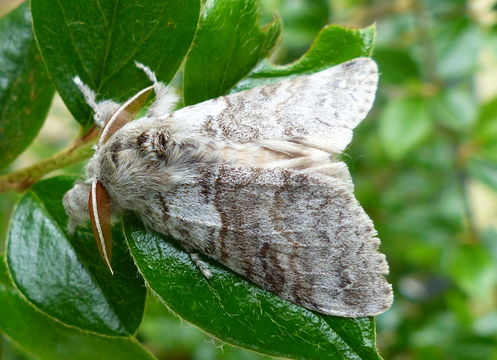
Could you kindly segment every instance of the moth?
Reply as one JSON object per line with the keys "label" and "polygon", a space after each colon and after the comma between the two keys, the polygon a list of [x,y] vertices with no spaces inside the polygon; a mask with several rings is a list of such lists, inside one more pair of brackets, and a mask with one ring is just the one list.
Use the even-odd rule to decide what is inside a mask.
{"label": "moth", "polygon": [[[146,65],[137,64],[153,82],[122,105],[110,100],[97,102],[95,93],[77,77],[76,83],[95,112],[95,121],[103,129],[94,154],[86,167],[86,180],[78,182],[63,198],[72,228],[90,219],[101,255],[111,272],[111,217],[126,211],[134,211],[148,228],[177,239],[207,278],[212,275],[206,263],[200,260],[198,253],[206,255],[265,289],[306,308],[326,314],[347,317],[377,315],[388,309],[392,302],[392,288],[385,278],[389,268],[385,256],[378,251],[380,242],[371,220],[354,197],[354,188],[348,168],[339,156],[351,141],[353,130],[369,111],[374,100],[378,78],[377,65],[369,58],[358,58],[313,74],[286,79],[280,82],[224,96],[172,112],[177,99],[172,90],[158,79]],[[153,91],[156,97],[144,117],[131,122]]]}

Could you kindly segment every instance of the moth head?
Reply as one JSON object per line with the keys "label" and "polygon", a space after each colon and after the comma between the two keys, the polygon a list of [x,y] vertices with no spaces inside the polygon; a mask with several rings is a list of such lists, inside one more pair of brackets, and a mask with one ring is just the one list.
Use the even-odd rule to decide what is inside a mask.
{"label": "moth head", "polygon": [[106,121],[99,139],[94,157],[90,163],[91,168],[88,169],[91,176],[90,180],[84,183],[78,183],[64,196],[64,205],[70,218],[69,225],[69,230],[73,231],[75,226],[86,221],[89,217],[100,254],[105,264],[113,274],[111,259],[112,253],[111,220],[112,210],[111,206],[112,200],[105,186],[105,184],[99,177],[99,172],[95,170],[95,160],[98,161],[99,155],[99,151],[114,135],[118,131],[128,123],[133,120],[135,116],[144,105],[148,97],[153,90],[155,86],[149,86],[136,94],[127,101],[121,106],[116,109],[115,103],[111,101],[105,101],[96,105],[96,112],[95,117],[96,121]]}
{"label": "moth head", "polygon": [[[111,224],[111,198],[105,186],[97,176],[91,179],[91,186],[88,199],[88,211],[94,235],[100,254],[109,270],[113,273],[111,261],[112,249]],[[144,105],[148,97],[153,90],[155,86],[149,86],[136,94],[123,104],[110,118],[103,129],[97,147],[97,153],[101,145],[105,144],[114,134],[132,120]]]}

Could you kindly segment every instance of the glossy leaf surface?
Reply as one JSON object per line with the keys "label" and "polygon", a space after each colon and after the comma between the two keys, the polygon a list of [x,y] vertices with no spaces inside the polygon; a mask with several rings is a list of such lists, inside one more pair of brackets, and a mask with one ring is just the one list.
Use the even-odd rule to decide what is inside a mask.
{"label": "glossy leaf surface", "polygon": [[225,94],[261,60],[267,56],[275,45],[279,37],[281,26],[279,18],[261,28],[258,23],[259,16],[258,0],[218,0],[208,2],[191,50],[185,65],[184,80],[184,101],[186,105],[190,105]]}
{"label": "glossy leaf surface", "polygon": [[91,124],[90,109],[79,91],[73,83],[73,77],[78,76],[99,94],[99,99],[111,99],[123,101],[150,84],[149,79],[135,65],[135,60],[150,67],[161,81],[168,82],[176,72],[190,46],[197,26],[200,5],[198,0],[173,0],[165,1],[143,0],[122,1],[104,0],[82,0],[60,1],[31,0],[35,33],[40,45],[41,52],[57,88],[69,109],[82,126]]}
{"label": "glossy leaf surface", "polygon": [[475,122],[472,134],[471,134],[473,142],[477,144],[481,144],[482,152],[485,152],[488,157],[492,158],[494,162],[497,162],[497,143],[495,140],[497,137],[497,96],[480,107],[478,116]]}
{"label": "glossy leaf surface", "polygon": [[484,183],[490,187],[495,191],[497,191],[497,166],[494,162],[477,159],[472,159],[469,163],[469,174],[476,179],[477,179]]}
{"label": "glossy leaf surface", "polygon": [[26,2],[0,20],[0,155],[0,168],[7,166],[28,146],[37,134],[44,121],[54,93],[54,88],[49,78],[33,35],[32,30],[31,15]]}
{"label": "glossy leaf surface", "polygon": [[62,197],[72,186],[74,179],[66,177],[57,177],[38,183],[23,196],[18,204],[11,221],[8,239],[8,262],[10,273],[20,291],[39,309],[66,324],[105,335],[126,336],[134,333],[140,323],[144,308],[145,290],[142,279],[139,275],[128,253],[119,230],[113,232],[113,244],[115,276],[112,276],[99,256],[97,246],[90,229],[77,230],[72,236],[67,233],[67,216],[62,204]]}
{"label": "glossy leaf surface", "polygon": [[384,109],[380,117],[379,130],[379,137],[387,154],[393,159],[400,159],[421,142],[429,133],[433,123],[427,108],[427,102],[421,98],[403,98],[392,100]]}
{"label": "glossy leaf surface", "polygon": [[225,342],[267,354],[297,359],[379,359],[375,346],[374,318],[339,318],[316,313],[291,303],[263,290],[223,267],[212,261],[208,261],[213,276],[208,281],[195,266],[187,253],[172,243],[170,239],[148,232],[136,221],[131,218],[124,221],[126,237],[132,254],[148,285],[173,312],[209,333]]}
{"label": "glossy leaf surface", "polygon": [[35,354],[37,359],[58,360],[106,360],[110,359],[131,360],[151,360],[156,359],[133,338],[116,338],[87,333],[71,327],[64,326],[59,322],[35,309],[27,302],[15,287],[8,275],[3,256],[0,257],[0,330],[27,352]]}
{"label": "glossy leaf surface", "polygon": [[313,73],[324,69],[358,57],[367,57],[371,56],[373,50],[375,37],[375,27],[371,26],[363,29],[351,29],[336,25],[329,25],[322,29],[307,52],[301,58],[294,62],[283,66],[272,64],[266,60],[262,63],[245,79],[236,85],[235,92],[278,81],[283,77],[300,74]]}

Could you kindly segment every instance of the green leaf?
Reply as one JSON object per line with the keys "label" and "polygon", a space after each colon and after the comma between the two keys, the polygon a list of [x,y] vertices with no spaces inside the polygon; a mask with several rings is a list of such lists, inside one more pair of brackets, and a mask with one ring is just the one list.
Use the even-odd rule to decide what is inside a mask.
{"label": "green leaf", "polygon": [[[139,329],[139,336],[141,342],[154,351],[155,354],[169,354],[169,358],[174,357],[170,354],[180,354],[182,359],[240,360],[274,360],[274,358],[216,341],[210,336],[193,325],[181,320],[164,306],[157,297],[149,296],[147,299],[147,303],[143,321]],[[202,356],[198,356],[201,352]]]}
{"label": "green leaf", "polygon": [[418,98],[400,98],[391,100],[386,105],[380,115],[379,124],[379,137],[385,151],[393,160],[399,160],[419,144],[430,131],[433,125],[427,107],[427,103],[424,99]]}
{"label": "green leaf", "polygon": [[263,10],[263,17],[268,17],[276,7],[279,14],[284,21],[284,30],[282,39],[277,53],[275,56],[279,64],[284,59],[292,60],[301,56],[307,49],[309,45],[323,27],[327,25],[331,16],[331,5],[329,0],[298,1],[278,0],[260,1]]}
{"label": "green leaf", "polygon": [[82,0],[60,1],[31,0],[35,32],[46,64],[60,94],[71,112],[83,126],[91,123],[90,110],[82,95],[73,83],[73,77],[78,76],[104,99],[125,100],[144,87],[150,85],[148,78],[133,64],[136,60],[150,67],[161,81],[168,82],[176,72],[190,46],[196,29],[200,7],[199,0],[172,0],[166,1],[144,0],[123,1],[105,0]]}
{"label": "green leaf", "polygon": [[110,359],[129,360],[152,360],[155,358],[133,338],[116,338],[92,334],[62,325],[61,323],[38,311],[29,304],[17,290],[8,275],[3,256],[0,257],[0,330],[27,352],[35,354],[35,358],[51,360],[106,360]]}
{"label": "green leaf", "polygon": [[[377,62],[381,75],[380,79],[386,83],[397,84],[404,84],[409,81],[420,77],[420,72],[417,64],[409,53],[395,49],[395,48],[384,47],[375,49],[374,58]],[[402,64],[402,66],[398,66],[398,64]]]}
{"label": "green leaf", "polygon": [[468,166],[469,174],[476,179],[484,183],[489,186],[495,191],[497,191],[497,164],[494,162],[478,159],[471,159]]}
{"label": "green leaf", "polygon": [[489,146],[495,145],[495,140],[497,137],[497,97],[496,97],[481,106],[477,119],[474,125],[473,134],[473,141],[484,147]]}
{"label": "green leaf", "polygon": [[0,83],[0,168],[7,166],[32,142],[43,124],[54,93],[54,89],[49,78],[42,60],[32,32],[31,15],[26,2],[0,20],[0,79],[2,79]]}
{"label": "green leaf", "polygon": [[267,56],[278,40],[281,28],[279,17],[261,29],[258,24],[259,14],[258,0],[218,0],[207,2],[201,22],[185,65],[184,76],[184,101],[186,105],[190,105],[225,94],[230,89],[243,77],[262,59]]}
{"label": "green leaf", "polygon": [[447,270],[455,282],[469,297],[484,301],[491,301],[492,295],[497,284],[497,267],[494,263],[492,258],[487,249],[479,244],[473,245],[462,245],[455,248],[447,254],[446,264]]}
{"label": "green leaf", "polygon": [[483,41],[483,35],[481,30],[470,20],[464,17],[455,17],[454,20],[442,24],[438,24],[439,29],[435,32],[434,37],[438,40],[434,42],[437,54],[437,73],[446,79],[459,78],[470,75],[478,68],[478,59]]}
{"label": "green leaf", "polygon": [[329,25],[322,29],[307,52],[301,58],[294,62],[284,66],[274,65],[265,60],[247,79],[245,79],[237,85],[235,91],[239,91],[247,89],[277,81],[281,81],[281,77],[289,76],[299,74],[313,73],[358,57],[370,57],[373,49],[376,30],[374,25],[363,29],[351,29],[336,25]]}
{"label": "green leaf", "polygon": [[441,91],[441,92],[431,99],[431,104],[440,122],[441,123],[448,128],[460,132],[467,132],[473,124],[476,118],[478,107],[476,96],[469,91],[464,87],[460,86],[460,87],[451,86]]}
{"label": "green leaf", "polygon": [[12,278],[24,296],[39,309],[64,323],[83,329],[106,335],[126,336],[134,333],[139,325],[142,317],[146,292],[143,283],[127,251],[125,243],[119,231],[113,232],[114,276],[107,270],[98,254],[98,250],[92,232],[86,229],[77,231],[72,237],[66,232],[67,216],[62,204],[62,196],[72,185],[75,179],[67,177],[56,177],[36,184],[22,197],[13,215],[8,236],[8,264]]}
{"label": "green leaf", "polygon": [[291,303],[256,286],[230,271],[210,260],[203,259],[208,262],[214,276],[207,281],[193,263],[188,254],[171,243],[170,239],[146,231],[136,220],[126,218],[125,225],[126,238],[133,257],[148,285],[167,307],[184,319],[225,342],[266,354],[299,359],[380,359],[375,347],[374,318],[339,318],[316,313]]}

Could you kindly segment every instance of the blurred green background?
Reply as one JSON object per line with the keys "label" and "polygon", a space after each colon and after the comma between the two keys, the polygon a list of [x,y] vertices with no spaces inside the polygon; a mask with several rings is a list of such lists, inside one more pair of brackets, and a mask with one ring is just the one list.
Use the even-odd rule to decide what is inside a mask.
{"label": "blurred green background", "polygon": [[[374,0],[260,0],[264,11],[261,22],[268,22],[276,10],[284,20],[284,36],[280,47],[272,58],[279,63],[288,63],[298,58],[325,24],[334,23],[354,27],[364,27],[376,21],[377,41],[374,56],[380,67],[381,77],[378,95],[373,111],[355,132],[354,139],[345,156],[354,178],[357,197],[374,220],[382,242],[381,250],[386,254],[391,267],[390,280],[394,285],[395,301],[391,310],[377,317],[378,345],[384,359],[497,359],[497,6],[494,0]],[[218,343],[192,326],[177,320],[150,296],[146,315],[137,337],[162,359],[258,359],[262,356]],[[55,153],[76,136],[78,128],[61,101],[56,98],[47,122],[35,142],[9,169],[19,168]],[[10,212],[18,194],[0,194],[0,245],[2,250]],[[28,359],[3,338],[0,353],[4,359]],[[0,0],[0,14],[5,14],[20,1]],[[74,173],[81,167],[77,165],[66,171]]]}

